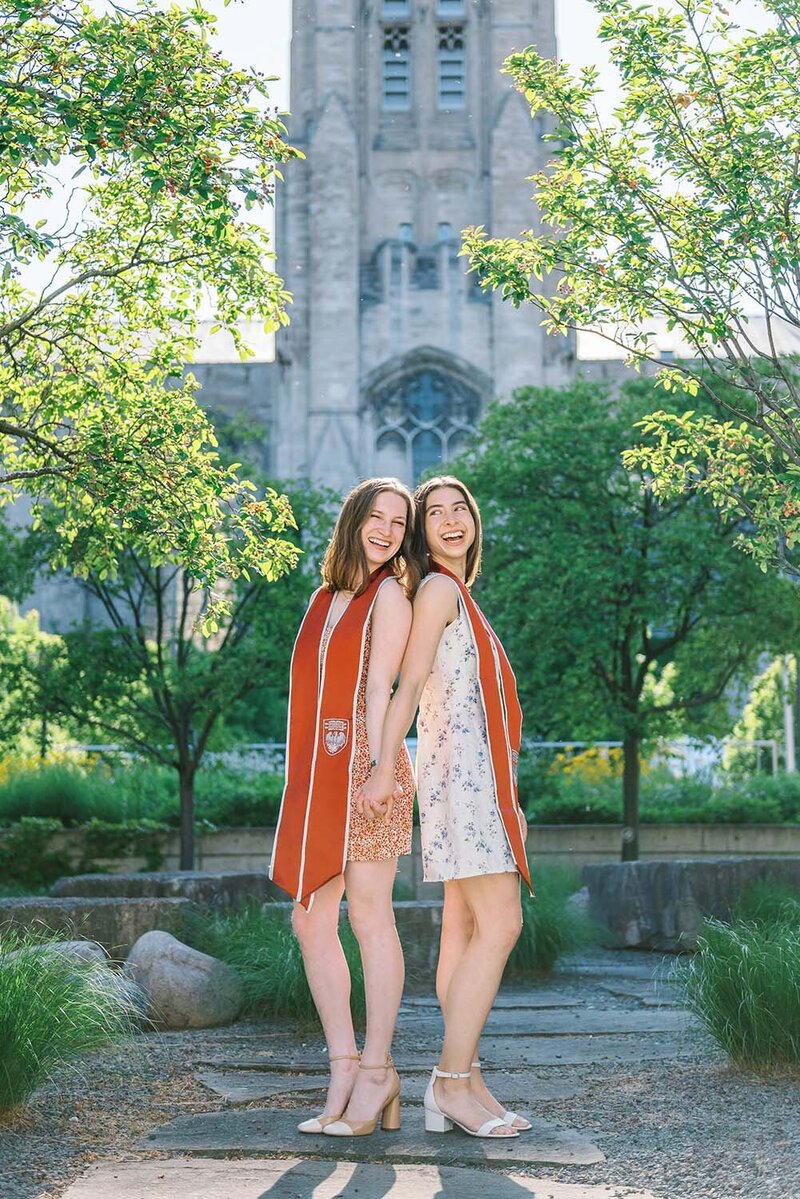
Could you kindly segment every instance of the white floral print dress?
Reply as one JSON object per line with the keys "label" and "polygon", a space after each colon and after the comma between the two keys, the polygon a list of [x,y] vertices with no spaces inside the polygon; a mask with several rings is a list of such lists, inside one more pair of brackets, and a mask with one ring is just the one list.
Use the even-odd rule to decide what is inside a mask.
{"label": "white floral print dress", "polygon": [[477,652],[459,592],[458,615],[441,636],[432,671],[421,696],[417,726],[418,738],[416,766],[424,881],[442,881],[517,870],[496,803],[486,726],[478,680]]}

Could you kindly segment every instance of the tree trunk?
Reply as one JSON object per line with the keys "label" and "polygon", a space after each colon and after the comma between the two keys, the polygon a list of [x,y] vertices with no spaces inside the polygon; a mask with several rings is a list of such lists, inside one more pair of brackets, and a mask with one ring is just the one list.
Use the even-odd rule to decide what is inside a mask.
{"label": "tree trunk", "polygon": [[180,819],[180,870],[185,871],[193,870],[195,863],[194,820],[194,799],[195,769],[194,765],[184,764],[179,769]]}
{"label": "tree trunk", "polygon": [[624,766],[623,773],[623,823],[621,861],[636,861],[639,857],[639,824],[640,738],[637,733],[630,733],[625,735],[623,743]]}

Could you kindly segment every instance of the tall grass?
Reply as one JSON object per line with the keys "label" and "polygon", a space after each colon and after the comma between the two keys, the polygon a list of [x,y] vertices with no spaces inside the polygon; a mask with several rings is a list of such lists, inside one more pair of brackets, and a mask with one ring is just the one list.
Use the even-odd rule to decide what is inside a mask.
{"label": "tall grass", "polygon": [[[212,912],[191,918],[186,938],[197,948],[228,963],[242,978],[245,997],[244,1014],[257,1017],[288,1019],[301,1027],[311,1028],[319,1025],[316,1009],[306,979],[300,947],[284,912],[253,904],[234,911]],[[364,1025],[365,1003],[361,960],[356,940],[347,924],[343,923],[339,931],[352,980],[351,1007],[355,1024]]]}
{"label": "tall grass", "polygon": [[568,904],[569,897],[578,890],[580,883],[577,871],[551,866],[534,870],[535,897],[530,897],[523,888],[522,902],[523,925],[520,937],[509,959],[505,974],[506,981],[521,980],[549,973],[560,956],[591,943],[595,938],[595,930],[586,912]]}
{"label": "tall grass", "polygon": [[21,1104],[61,1066],[93,1049],[133,1032],[136,1015],[113,990],[100,985],[99,973],[108,971],[106,966],[80,966],[47,949],[47,942],[22,940],[12,934],[2,933],[0,937],[0,1113]]}
{"label": "tall grass", "polygon": [[745,891],[733,907],[732,916],[734,923],[747,922],[760,925],[776,923],[800,928],[800,890],[771,880],[765,879],[754,884]]}
{"label": "tall grass", "polygon": [[791,924],[775,918],[762,923],[727,924],[714,920],[707,920],[695,955],[689,963],[678,968],[677,976],[685,988],[689,1006],[732,1060],[743,1067],[761,1069],[800,1064],[800,928],[795,919]]}

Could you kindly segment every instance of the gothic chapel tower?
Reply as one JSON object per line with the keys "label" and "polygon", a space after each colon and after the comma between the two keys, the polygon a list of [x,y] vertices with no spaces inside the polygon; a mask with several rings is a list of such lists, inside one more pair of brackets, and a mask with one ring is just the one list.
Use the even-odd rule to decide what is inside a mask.
{"label": "gothic chapel tower", "polygon": [[458,254],[461,228],[482,223],[492,235],[511,236],[536,223],[527,176],[544,164],[549,149],[525,102],[499,70],[507,53],[534,43],[547,56],[555,53],[554,0],[294,0],[289,136],[307,157],[290,165],[278,198],[278,267],[294,297],[290,327],[277,338],[282,382],[277,422],[276,467],[281,477],[304,477],[341,489],[370,474],[395,474],[411,483],[426,469],[456,452],[491,397],[507,397],[519,385],[563,384],[571,371],[571,343],[542,334],[535,310],[517,311],[478,287]]}

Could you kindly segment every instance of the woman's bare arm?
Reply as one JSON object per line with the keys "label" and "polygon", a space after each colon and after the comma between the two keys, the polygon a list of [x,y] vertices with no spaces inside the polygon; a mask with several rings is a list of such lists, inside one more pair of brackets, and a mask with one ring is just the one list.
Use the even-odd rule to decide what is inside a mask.
{"label": "woman's bare arm", "polygon": [[366,689],[366,720],[370,759],[377,759],[380,751],[382,730],[394,682],[398,675],[408,641],[412,620],[412,608],[399,583],[391,580],[382,585],[376,600],[372,618],[371,646]]}
{"label": "woman's bare arm", "polygon": [[453,583],[444,577],[433,579],[421,589],[414,601],[411,630],[402,664],[399,685],[388,707],[383,726],[377,765],[371,777],[359,791],[358,800],[360,810],[386,813],[387,819],[391,814],[394,790],[394,766],[398,752],[414,718],[422,691],[431,671],[441,637],[446,627],[457,616],[457,596]]}

